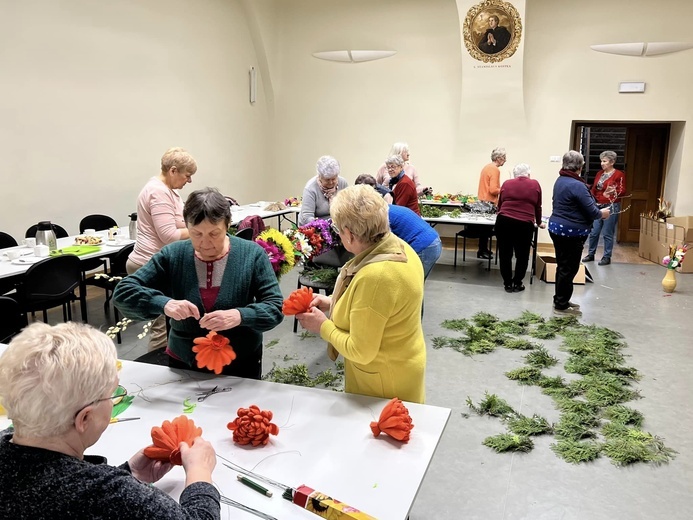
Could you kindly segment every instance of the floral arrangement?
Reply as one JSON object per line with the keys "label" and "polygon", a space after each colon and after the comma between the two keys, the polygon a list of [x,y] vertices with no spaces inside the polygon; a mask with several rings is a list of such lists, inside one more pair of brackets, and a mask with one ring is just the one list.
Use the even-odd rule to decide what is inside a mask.
{"label": "floral arrangement", "polygon": [[285,231],[285,235],[291,243],[294,249],[295,255],[298,261],[310,262],[314,257],[333,249],[339,244],[339,237],[332,231],[332,221],[329,219],[315,219],[303,226]]}
{"label": "floral arrangement", "polygon": [[296,197],[290,197],[286,199],[285,199],[284,203],[286,207],[296,207],[301,205],[301,199],[300,199]]}
{"label": "floral arrangement", "polygon": [[268,228],[257,236],[255,240],[265,251],[268,256],[273,269],[278,278],[282,275],[287,273],[295,266],[295,251],[291,240],[279,231],[272,228]]}
{"label": "floral arrangement", "polygon": [[673,270],[677,268],[681,265],[683,261],[688,248],[687,244],[683,244],[682,246],[670,245],[669,248],[669,255],[665,256],[662,260],[662,264],[668,269]]}
{"label": "floral arrangement", "polygon": [[448,193],[444,194],[438,194],[440,193],[432,194],[430,193],[423,196],[422,199],[423,200],[438,202],[443,203],[453,202],[468,203],[476,202],[478,200],[476,196],[472,195],[464,195],[460,193],[456,194],[452,194]]}

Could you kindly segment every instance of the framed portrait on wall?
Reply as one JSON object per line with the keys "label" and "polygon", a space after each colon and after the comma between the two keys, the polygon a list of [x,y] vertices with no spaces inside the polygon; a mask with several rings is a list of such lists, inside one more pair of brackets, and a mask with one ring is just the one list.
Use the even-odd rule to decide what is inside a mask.
{"label": "framed portrait on wall", "polygon": [[469,53],[474,59],[487,63],[500,62],[510,57],[516,52],[522,37],[522,23],[518,11],[511,3],[500,0],[485,0],[470,8],[465,18],[463,29],[463,36],[466,47]]}

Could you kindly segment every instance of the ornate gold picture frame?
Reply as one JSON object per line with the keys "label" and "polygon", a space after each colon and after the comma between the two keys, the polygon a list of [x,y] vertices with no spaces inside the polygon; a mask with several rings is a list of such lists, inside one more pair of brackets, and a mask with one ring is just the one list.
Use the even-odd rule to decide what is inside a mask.
{"label": "ornate gold picture frame", "polygon": [[485,0],[470,8],[465,18],[463,28],[463,36],[466,47],[469,53],[474,59],[487,63],[493,63],[500,62],[510,57],[516,52],[522,37],[522,23],[518,11],[511,3],[500,0]]}

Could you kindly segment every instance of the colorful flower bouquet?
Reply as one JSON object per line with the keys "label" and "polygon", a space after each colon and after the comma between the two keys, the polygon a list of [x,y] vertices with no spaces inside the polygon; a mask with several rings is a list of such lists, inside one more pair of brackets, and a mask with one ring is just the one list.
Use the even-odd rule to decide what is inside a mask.
{"label": "colorful flower bouquet", "polygon": [[284,204],[288,207],[296,207],[301,205],[301,199],[295,197],[292,197],[285,199]]}
{"label": "colorful flower bouquet", "polygon": [[688,248],[687,243],[680,246],[672,245],[669,246],[669,255],[665,256],[662,260],[662,264],[668,269],[673,270],[677,268],[681,265],[683,261]]}
{"label": "colorful flower bouquet", "polygon": [[328,251],[339,245],[339,237],[333,232],[330,219],[315,219],[303,226],[285,231],[286,236],[293,246],[297,261],[309,262],[315,257]]}
{"label": "colorful flower bouquet", "polygon": [[291,240],[279,231],[272,228],[268,228],[256,237],[255,242],[259,244],[264,249],[268,256],[273,269],[278,278],[282,275],[287,273],[295,266],[295,251]]}

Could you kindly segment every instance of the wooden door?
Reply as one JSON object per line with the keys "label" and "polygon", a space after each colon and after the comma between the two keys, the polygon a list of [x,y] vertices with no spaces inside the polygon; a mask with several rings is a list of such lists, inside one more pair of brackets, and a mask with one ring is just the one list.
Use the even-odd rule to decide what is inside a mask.
{"label": "wooden door", "polygon": [[620,215],[616,238],[618,242],[639,242],[640,214],[657,208],[658,199],[661,195],[665,170],[670,124],[632,124],[627,126],[625,154],[625,169],[627,185],[627,193],[632,196],[622,200],[622,211],[630,205],[629,209]]}

